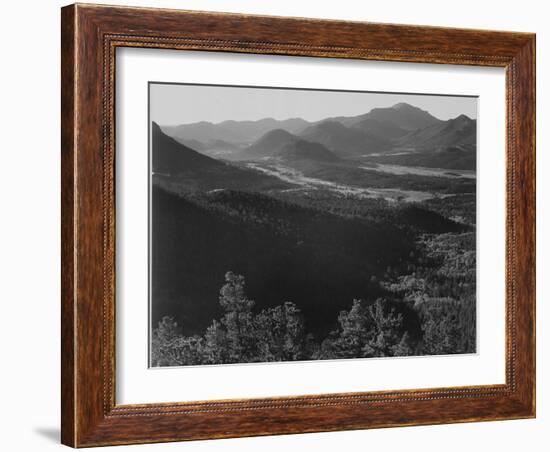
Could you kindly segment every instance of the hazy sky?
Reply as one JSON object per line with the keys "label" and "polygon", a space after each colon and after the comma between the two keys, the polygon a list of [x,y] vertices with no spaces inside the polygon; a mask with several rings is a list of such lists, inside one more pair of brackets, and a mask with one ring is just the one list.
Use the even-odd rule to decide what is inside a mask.
{"label": "hazy sky", "polygon": [[388,107],[400,102],[405,102],[428,111],[437,118],[445,120],[464,114],[473,119],[477,117],[477,98],[451,96],[332,91],[214,86],[200,85],[160,84],[154,83],[150,85],[150,109],[151,119],[161,125],[169,125],[184,124],[202,121],[217,123],[227,120],[255,120],[269,117],[281,120],[290,118],[299,117],[311,122],[333,116],[353,116],[365,113],[376,107]]}

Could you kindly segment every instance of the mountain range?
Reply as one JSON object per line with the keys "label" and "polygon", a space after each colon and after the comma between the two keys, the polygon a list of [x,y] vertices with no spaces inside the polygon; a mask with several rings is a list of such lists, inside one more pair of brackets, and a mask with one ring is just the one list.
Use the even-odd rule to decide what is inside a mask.
{"label": "mountain range", "polygon": [[[228,160],[259,160],[268,158],[291,159],[314,159],[322,161],[334,161],[377,154],[394,154],[399,151],[427,153],[439,153],[438,162],[446,167],[445,152],[448,148],[460,148],[464,152],[475,152],[464,161],[475,160],[476,121],[464,115],[447,120],[440,120],[424,110],[406,103],[399,103],[391,107],[373,109],[363,115],[333,117],[313,122],[298,118],[283,120],[268,118],[255,121],[226,121],[216,124],[207,122],[161,127],[164,132],[178,142],[205,155]],[[429,157],[422,160],[430,165]]]}
{"label": "mountain range", "polygon": [[219,140],[231,143],[251,143],[259,138],[268,131],[279,128],[294,133],[298,133],[310,124],[302,118],[295,118],[284,120],[278,120],[271,118],[265,118],[255,121],[240,121],[228,120],[216,124],[204,121],[195,123],[172,126],[164,126],[163,129],[167,134],[177,139],[189,140],[191,139],[203,142],[209,142],[213,140]]}

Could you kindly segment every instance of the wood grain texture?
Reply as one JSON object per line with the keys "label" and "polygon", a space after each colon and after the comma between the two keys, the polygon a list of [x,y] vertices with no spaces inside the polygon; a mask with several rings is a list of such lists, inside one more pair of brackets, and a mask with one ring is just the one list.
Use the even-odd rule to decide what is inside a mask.
{"label": "wood grain texture", "polygon": [[[534,417],[535,409],[535,38],[533,34],[240,15],[76,4],[62,9],[62,443],[75,447],[338,430]],[[115,404],[115,137],[114,79],[117,47],[142,47],[433,63],[506,67],[507,141],[506,384],[502,385],[221,401],[120,406]]]}
{"label": "wood grain texture", "polygon": [[62,231],[61,250],[62,261],[61,282],[61,300],[62,304],[61,335],[61,388],[62,392],[61,411],[63,415],[62,442],[66,444],[75,444],[74,430],[76,388],[74,384],[75,370],[74,342],[76,337],[74,317],[75,311],[73,304],[76,300],[74,292],[74,252],[75,248],[74,233],[74,162],[76,146],[74,142],[75,134],[75,115],[76,111],[74,103],[75,65],[74,52],[75,46],[74,31],[74,8],[62,9],[62,19],[61,40],[62,44],[61,61],[62,82],[61,87],[62,96],[61,101],[62,120],[61,141],[61,224]]}

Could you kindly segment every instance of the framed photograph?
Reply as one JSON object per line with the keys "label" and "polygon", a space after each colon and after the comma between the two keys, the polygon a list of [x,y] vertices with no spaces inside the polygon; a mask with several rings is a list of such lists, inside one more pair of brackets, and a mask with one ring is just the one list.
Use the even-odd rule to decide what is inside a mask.
{"label": "framed photograph", "polygon": [[62,8],[62,443],[78,447],[523,418],[535,417],[535,38],[534,34],[75,4]]}

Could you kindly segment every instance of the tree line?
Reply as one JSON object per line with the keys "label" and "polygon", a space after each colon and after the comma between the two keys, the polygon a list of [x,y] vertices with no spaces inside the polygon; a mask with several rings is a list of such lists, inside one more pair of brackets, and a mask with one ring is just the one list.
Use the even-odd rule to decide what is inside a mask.
{"label": "tree line", "polygon": [[151,366],[166,366],[268,362],[381,357],[475,352],[475,301],[464,303],[450,298],[436,299],[429,302],[413,299],[418,281],[408,282],[392,289],[396,293],[401,292],[399,300],[388,298],[378,298],[373,302],[357,299],[353,301],[350,309],[339,312],[336,328],[320,340],[307,332],[303,315],[297,305],[290,301],[254,313],[254,301],[247,298],[245,290],[245,277],[228,271],[219,294],[219,302],[224,311],[222,317],[213,321],[203,334],[186,336],[185,331],[172,317],[164,316],[152,333],[151,348]]}

